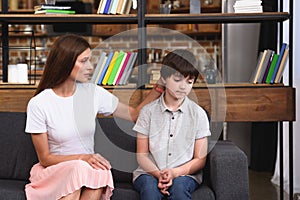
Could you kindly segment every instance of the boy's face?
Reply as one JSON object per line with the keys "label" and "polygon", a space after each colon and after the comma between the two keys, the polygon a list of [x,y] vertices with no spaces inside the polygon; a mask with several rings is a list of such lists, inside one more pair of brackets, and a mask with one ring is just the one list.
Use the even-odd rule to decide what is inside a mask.
{"label": "boy's face", "polygon": [[170,95],[174,98],[178,99],[182,99],[187,96],[190,92],[192,88],[194,82],[194,78],[189,77],[185,77],[181,74],[179,73],[175,73],[165,79],[166,93]]}

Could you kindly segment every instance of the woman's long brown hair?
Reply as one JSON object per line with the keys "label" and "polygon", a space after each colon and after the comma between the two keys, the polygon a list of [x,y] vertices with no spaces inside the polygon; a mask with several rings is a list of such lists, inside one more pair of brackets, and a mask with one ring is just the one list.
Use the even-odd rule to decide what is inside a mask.
{"label": "woman's long brown hair", "polygon": [[83,37],[73,34],[68,34],[61,36],[55,41],[47,58],[47,60],[43,74],[39,84],[35,93],[36,96],[38,94],[45,89],[55,87],[63,83],[69,76],[75,64],[77,57],[88,48],[91,48],[89,44]]}

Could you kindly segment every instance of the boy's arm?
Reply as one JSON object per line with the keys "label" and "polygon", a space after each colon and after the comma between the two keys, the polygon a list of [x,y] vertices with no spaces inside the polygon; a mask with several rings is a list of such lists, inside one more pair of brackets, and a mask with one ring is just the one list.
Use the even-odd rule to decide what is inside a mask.
{"label": "boy's arm", "polygon": [[206,137],[198,139],[195,140],[194,155],[192,160],[188,162],[183,165],[176,168],[173,168],[172,171],[174,178],[183,175],[187,175],[192,174],[203,168],[205,165],[207,153],[208,144],[207,139]]}
{"label": "boy's arm", "polygon": [[158,179],[160,175],[160,172],[156,165],[152,161],[149,157],[149,138],[146,136],[142,134],[138,133],[137,136],[137,161],[139,165],[143,170],[152,175]]}

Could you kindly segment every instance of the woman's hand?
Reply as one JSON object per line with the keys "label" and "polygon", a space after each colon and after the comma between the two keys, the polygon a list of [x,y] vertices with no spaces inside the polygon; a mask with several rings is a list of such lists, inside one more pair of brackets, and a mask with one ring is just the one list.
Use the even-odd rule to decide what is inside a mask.
{"label": "woman's hand", "polygon": [[111,166],[109,161],[104,158],[104,157],[97,153],[95,154],[88,154],[84,155],[82,160],[86,161],[88,163],[95,169],[100,169],[107,170],[111,169]]}

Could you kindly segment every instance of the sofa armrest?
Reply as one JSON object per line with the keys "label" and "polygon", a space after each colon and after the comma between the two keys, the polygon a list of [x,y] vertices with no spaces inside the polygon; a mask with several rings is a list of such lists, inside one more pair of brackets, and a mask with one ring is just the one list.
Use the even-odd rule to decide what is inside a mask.
{"label": "sofa armrest", "polygon": [[249,190],[248,167],[248,162],[247,157],[243,151],[230,141],[218,141],[210,153],[208,157],[210,175],[207,177],[210,181],[211,186],[215,194],[217,200],[233,200],[231,199],[248,200],[249,198]]}

